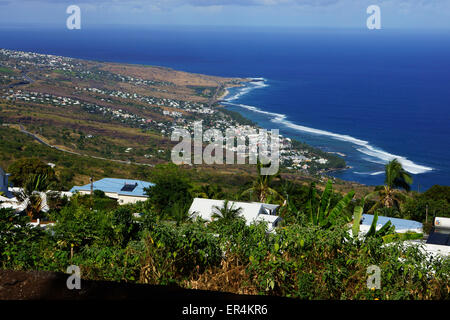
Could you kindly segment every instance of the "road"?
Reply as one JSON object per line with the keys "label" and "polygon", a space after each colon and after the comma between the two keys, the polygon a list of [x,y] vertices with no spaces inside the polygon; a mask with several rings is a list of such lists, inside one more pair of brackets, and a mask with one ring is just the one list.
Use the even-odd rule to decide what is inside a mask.
{"label": "road", "polygon": [[96,159],[108,161],[111,161],[124,164],[132,164],[136,165],[154,167],[154,165],[150,164],[135,162],[121,160],[111,159],[95,156],[80,153],[63,149],[59,147],[55,146],[52,145],[44,141],[36,135],[26,130],[23,126],[24,125],[19,124],[20,131],[30,136],[40,143],[56,150],[71,154],[80,156],[89,157]]}
{"label": "road", "polygon": [[[23,125],[19,124],[20,131],[32,137],[40,143],[56,150],[75,155],[89,157],[101,160],[110,161],[125,164],[132,164],[136,165],[154,167],[154,165],[142,163],[128,161],[112,159],[89,155],[71,151],[60,148],[56,146],[51,145],[40,138],[36,135],[26,130]],[[25,72],[21,72],[24,78],[24,81],[15,84],[9,85],[9,88],[16,86],[24,85],[29,84],[35,81],[29,77]]]}

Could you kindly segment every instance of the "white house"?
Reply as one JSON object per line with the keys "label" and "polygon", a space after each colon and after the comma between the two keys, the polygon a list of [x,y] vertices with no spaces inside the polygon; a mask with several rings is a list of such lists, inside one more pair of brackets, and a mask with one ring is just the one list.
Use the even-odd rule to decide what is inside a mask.
{"label": "white house", "polygon": [[[267,222],[269,232],[272,232],[281,220],[281,217],[276,215],[276,211],[279,206],[277,205],[254,202],[243,202],[229,201],[229,207],[233,206],[234,209],[241,208],[240,215],[246,220],[246,224],[249,225],[255,222],[262,221]],[[194,218],[199,217],[208,221],[212,221],[214,213],[217,213],[217,207],[221,209],[224,205],[224,200],[215,200],[211,199],[195,198],[189,210],[189,214]]]}
{"label": "white house", "polygon": [[[112,198],[117,199],[118,203],[122,205],[126,204],[135,203],[139,201],[145,201],[148,197],[146,194],[145,189],[154,186],[154,184],[150,182],[135,180],[130,180],[109,178],[105,178],[98,181],[92,182],[92,190],[100,190],[104,192],[106,196]],[[91,183],[83,186],[76,186],[71,189],[70,192],[73,193],[77,192],[81,194],[90,194],[91,190]]]}

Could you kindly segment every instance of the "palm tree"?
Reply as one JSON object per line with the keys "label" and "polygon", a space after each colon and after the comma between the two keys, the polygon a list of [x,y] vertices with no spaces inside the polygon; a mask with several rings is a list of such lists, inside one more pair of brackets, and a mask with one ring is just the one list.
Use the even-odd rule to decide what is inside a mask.
{"label": "palm tree", "polygon": [[212,217],[223,221],[230,222],[239,218],[240,218],[240,214],[242,210],[242,208],[234,208],[234,203],[232,203],[229,207],[229,200],[224,200],[223,207],[215,206],[214,205],[214,209],[218,212],[213,213]]}
{"label": "palm tree", "polygon": [[21,202],[21,207],[24,208],[25,213],[32,219],[38,216],[41,211],[47,206],[47,195],[45,192],[47,188],[48,184],[48,179],[46,174],[40,175],[30,174],[24,183],[22,190],[14,194],[19,202]]}
{"label": "palm tree", "polygon": [[170,212],[171,217],[176,221],[176,225],[178,226],[183,223],[187,222],[191,220],[191,216],[189,213],[189,206],[185,203],[183,203],[179,201],[174,204],[171,209]]}
{"label": "palm tree", "polygon": [[223,189],[219,186],[213,185],[208,185],[210,184],[206,185],[203,185],[198,188],[197,188],[192,192],[194,197],[206,198],[207,199],[219,199],[224,197]]}
{"label": "palm tree", "polygon": [[274,179],[279,177],[279,174],[273,175],[263,175],[261,172],[261,168],[265,168],[270,167],[270,163],[265,165],[261,164],[258,160],[257,167],[257,178],[253,183],[252,187],[244,191],[241,195],[249,195],[251,196],[256,195],[259,202],[266,203],[270,197],[271,200],[277,199],[284,200],[282,196],[274,189],[270,187]]}
{"label": "palm tree", "polygon": [[401,164],[397,159],[393,159],[393,160],[387,163],[385,167],[385,185],[377,188],[376,190],[380,198],[380,202],[376,203],[368,212],[373,212],[378,206],[382,205],[388,208],[391,208],[395,206],[398,207],[400,202],[405,199],[404,195],[397,190],[399,189],[403,189],[408,192],[410,191],[410,186],[413,180],[410,174],[403,168]]}

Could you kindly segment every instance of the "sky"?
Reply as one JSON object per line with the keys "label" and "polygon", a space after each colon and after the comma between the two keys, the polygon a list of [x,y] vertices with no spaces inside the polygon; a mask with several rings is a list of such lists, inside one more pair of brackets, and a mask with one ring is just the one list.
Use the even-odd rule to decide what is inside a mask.
{"label": "sky", "polygon": [[67,17],[66,8],[70,5],[78,5],[81,10],[82,28],[112,25],[128,25],[149,26],[153,25],[222,26],[265,26],[339,28],[366,28],[366,21],[368,17],[366,10],[369,5],[378,5],[381,10],[382,29],[397,28],[414,30],[431,29],[450,29],[450,0],[68,0],[0,0],[0,26],[26,26],[31,25],[61,27],[65,27]]}

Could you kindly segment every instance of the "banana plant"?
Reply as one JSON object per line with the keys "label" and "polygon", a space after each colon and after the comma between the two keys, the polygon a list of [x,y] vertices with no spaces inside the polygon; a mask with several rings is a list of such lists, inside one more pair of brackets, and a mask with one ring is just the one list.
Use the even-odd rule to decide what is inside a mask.
{"label": "banana plant", "polygon": [[[379,213],[375,212],[371,225],[368,232],[364,236],[365,239],[372,237],[383,237],[394,232],[395,227],[391,225],[391,221],[386,222],[377,232],[376,228],[378,220],[378,214]],[[364,208],[365,200],[373,194],[370,194],[362,198],[361,203],[354,208],[353,220],[352,233],[354,237],[358,237],[360,230],[360,223]]]}
{"label": "banana plant", "polygon": [[348,193],[332,208],[331,207],[332,185],[332,181],[329,179],[319,201],[317,198],[317,192],[314,184],[311,184],[309,192],[309,199],[306,207],[309,217],[310,221],[315,225],[322,227],[333,225],[336,221],[338,217],[343,215],[345,209],[353,198],[355,193],[353,190]]}
{"label": "banana plant", "polygon": [[362,198],[361,203],[360,205],[355,206],[354,210],[353,219],[352,233],[354,237],[357,237],[359,235],[360,227],[360,223],[364,207],[365,199],[367,198]]}
{"label": "banana plant", "polygon": [[[391,225],[391,221],[389,221],[382,226],[377,232],[376,227],[378,219],[378,214],[379,213],[375,212],[374,217],[369,230],[364,236],[364,240],[371,237],[382,238],[384,243],[388,243],[396,241],[417,240],[423,238],[423,234],[414,232],[395,233],[395,227]],[[354,214],[354,218],[352,230],[353,236],[357,237],[359,233],[360,227],[359,223],[363,212],[364,200],[362,205],[355,207]]]}
{"label": "banana plant", "polygon": [[393,232],[395,228],[392,224],[390,220],[386,222],[377,232],[376,227],[378,219],[378,214],[379,213],[375,212],[371,225],[368,232],[367,232],[365,236],[366,238],[373,237],[382,237],[388,234]]}

